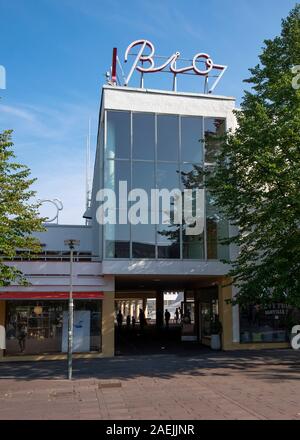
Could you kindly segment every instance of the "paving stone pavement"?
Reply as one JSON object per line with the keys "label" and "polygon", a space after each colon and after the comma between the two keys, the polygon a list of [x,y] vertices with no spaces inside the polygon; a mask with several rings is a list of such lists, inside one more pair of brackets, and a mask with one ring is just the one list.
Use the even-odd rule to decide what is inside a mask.
{"label": "paving stone pavement", "polygon": [[115,357],[111,359],[81,360],[74,360],[74,379],[70,381],[66,380],[66,363],[61,361],[25,363],[21,362],[0,364],[0,419],[72,419],[137,420],[141,419],[156,420],[245,419],[300,419],[300,352],[289,350],[265,350],[267,351],[218,353],[207,351],[197,353]]}

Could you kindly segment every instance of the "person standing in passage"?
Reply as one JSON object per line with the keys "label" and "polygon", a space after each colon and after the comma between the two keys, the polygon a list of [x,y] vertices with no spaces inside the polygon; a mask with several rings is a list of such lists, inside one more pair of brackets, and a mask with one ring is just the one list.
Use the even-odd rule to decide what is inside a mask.
{"label": "person standing in passage", "polygon": [[123,320],[123,316],[122,314],[120,309],[117,315],[117,320],[118,328],[120,329],[122,326]]}
{"label": "person standing in passage", "polygon": [[170,313],[167,308],[165,312],[165,317],[166,327],[169,328],[170,314]]}
{"label": "person standing in passage", "polygon": [[174,315],[176,324],[178,323],[179,317],[179,313],[178,308],[176,308],[175,313]]}
{"label": "person standing in passage", "polygon": [[143,331],[145,324],[145,315],[143,310],[141,308],[139,314],[140,327],[141,331]]}
{"label": "person standing in passage", "polygon": [[126,319],[126,323],[128,330],[130,328],[131,320],[131,318],[129,314]]}

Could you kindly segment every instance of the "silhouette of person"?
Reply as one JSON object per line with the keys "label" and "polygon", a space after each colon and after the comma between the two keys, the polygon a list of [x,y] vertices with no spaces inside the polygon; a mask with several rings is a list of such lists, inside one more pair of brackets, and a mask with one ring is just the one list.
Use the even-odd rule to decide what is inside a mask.
{"label": "silhouette of person", "polygon": [[117,315],[117,323],[119,328],[121,328],[123,321],[123,316],[121,312],[121,311],[120,309]]}
{"label": "silhouette of person", "polygon": [[18,325],[17,330],[17,338],[19,343],[20,351],[23,352],[25,351],[26,336],[27,334],[26,327],[24,323],[20,322]]}
{"label": "silhouette of person", "polygon": [[126,324],[128,329],[129,328],[131,323],[131,318],[129,314],[126,319]]}
{"label": "silhouette of person", "polygon": [[165,317],[166,327],[169,328],[170,314],[170,313],[167,308],[165,312]]}
{"label": "silhouette of person", "polygon": [[143,330],[145,325],[145,315],[143,310],[141,309],[140,308],[139,316],[140,326],[141,330]]}
{"label": "silhouette of person", "polygon": [[176,308],[174,316],[175,316],[175,321],[177,325],[179,318],[179,313],[178,308]]}
{"label": "silhouette of person", "polygon": [[133,330],[135,328],[136,320],[134,316],[133,315],[131,320],[132,326]]}

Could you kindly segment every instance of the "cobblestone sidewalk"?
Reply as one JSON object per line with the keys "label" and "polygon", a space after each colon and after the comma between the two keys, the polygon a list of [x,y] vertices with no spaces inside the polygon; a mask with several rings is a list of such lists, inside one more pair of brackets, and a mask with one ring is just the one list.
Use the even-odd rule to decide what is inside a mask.
{"label": "cobblestone sidewalk", "polygon": [[65,380],[65,362],[7,363],[0,364],[0,419],[103,419],[107,420],[154,419],[181,419],[300,419],[300,353],[292,350],[277,351],[226,353],[216,353],[209,352],[190,356],[168,355],[117,357],[112,359],[82,360],[74,361],[74,381]]}

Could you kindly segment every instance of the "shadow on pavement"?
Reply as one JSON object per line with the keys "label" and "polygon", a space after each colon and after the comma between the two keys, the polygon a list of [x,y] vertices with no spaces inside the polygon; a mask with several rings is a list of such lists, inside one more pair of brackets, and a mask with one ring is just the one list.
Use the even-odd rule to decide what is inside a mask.
{"label": "shadow on pavement", "polygon": [[[192,349],[175,354],[165,354],[130,356],[119,356],[113,358],[93,359],[77,359],[73,361],[73,379],[128,380],[138,377],[155,377],[167,379],[177,375],[210,376],[231,376],[238,372],[243,372],[250,377],[265,380],[300,380],[300,352],[289,350],[274,350],[227,352],[213,352],[208,349]],[[67,367],[66,361],[39,361],[35,362],[9,362],[0,364],[0,379],[24,380],[28,381],[39,379],[66,379]]]}

